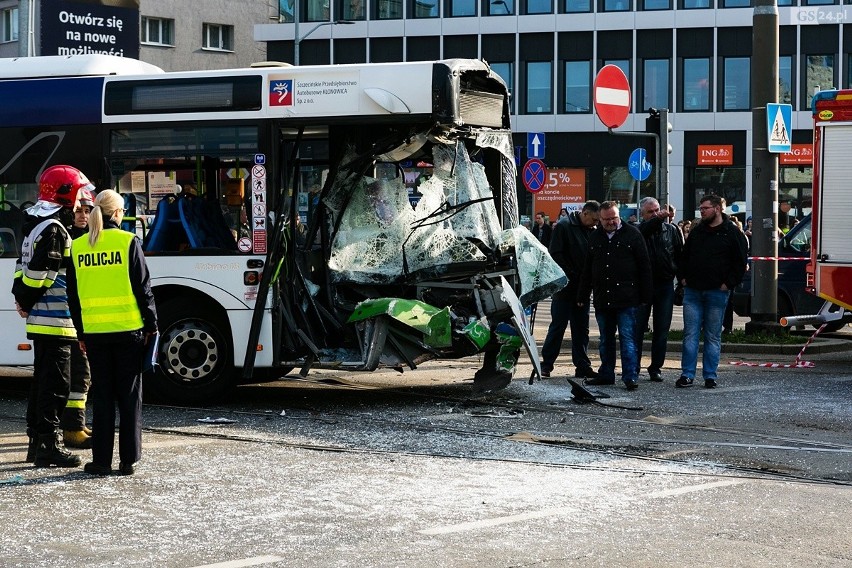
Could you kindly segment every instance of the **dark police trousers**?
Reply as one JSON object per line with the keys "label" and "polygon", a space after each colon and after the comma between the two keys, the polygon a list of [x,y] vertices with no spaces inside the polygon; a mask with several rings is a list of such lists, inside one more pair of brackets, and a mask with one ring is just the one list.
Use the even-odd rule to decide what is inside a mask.
{"label": "dark police trousers", "polygon": [[92,405],[92,459],[96,465],[111,466],[114,446],[116,406],[119,414],[119,461],[125,464],[135,464],[141,457],[141,444],[142,424],[141,420],[142,390],[141,361],[145,349],[143,334],[139,332],[128,336],[126,341],[103,343],[92,341],[86,343],[91,373],[91,386],[89,395]]}
{"label": "dark police trousers", "polygon": [[69,390],[71,343],[67,340],[40,337],[33,340],[34,350],[34,375],[29,396],[26,416],[27,422],[27,432],[30,437],[54,433],[59,425],[61,415],[67,402]]}

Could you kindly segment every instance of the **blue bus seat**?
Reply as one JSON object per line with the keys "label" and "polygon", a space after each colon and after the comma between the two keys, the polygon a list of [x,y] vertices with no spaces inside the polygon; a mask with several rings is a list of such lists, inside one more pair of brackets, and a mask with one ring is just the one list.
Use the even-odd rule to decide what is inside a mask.
{"label": "blue bus seat", "polygon": [[185,197],[177,199],[181,222],[188,238],[188,242],[192,248],[216,248],[228,250],[236,250],[236,242],[225,220],[224,215],[219,204],[201,197]]}
{"label": "blue bus seat", "polygon": [[175,197],[169,196],[159,202],[156,215],[143,242],[143,251],[150,252],[179,251],[183,245],[189,241],[180,216],[179,206]]}

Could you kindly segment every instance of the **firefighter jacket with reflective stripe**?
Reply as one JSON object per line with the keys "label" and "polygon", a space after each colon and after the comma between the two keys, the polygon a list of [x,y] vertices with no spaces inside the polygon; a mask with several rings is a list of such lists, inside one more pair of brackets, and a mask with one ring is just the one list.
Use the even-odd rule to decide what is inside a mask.
{"label": "firefighter jacket with reflective stripe", "polygon": [[27,312],[26,329],[28,338],[47,337],[70,341],[76,340],[76,333],[69,311],[66,286],[66,268],[69,262],[71,240],[65,227],[55,218],[48,218],[37,222],[26,235],[22,244],[22,253],[17,263],[12,291],[16,300],[23,310]]}
{"label": "firefighter jacket with reflective stripe", "polygon": [[143,329],[143,319],[130,281],[130,251],[135,235],[119,229],[105,229],[100,234],[98,242],[93,246],[89,244],[89,235],[83,235],[73,241],[71,254],[76,280],[76,289],[81,311],[82,332],[86,335],[135,331]]}

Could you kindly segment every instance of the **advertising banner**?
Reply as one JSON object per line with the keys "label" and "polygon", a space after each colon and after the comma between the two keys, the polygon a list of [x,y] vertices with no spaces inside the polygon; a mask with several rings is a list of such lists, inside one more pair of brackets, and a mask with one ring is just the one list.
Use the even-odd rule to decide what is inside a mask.
{"label": "advertising banner", "polygon": [[561,208],[565,208],[569,211],[581,209],[586,199],[586,170],[581,168],[556,168],[548,167],[545,185],[534,195],[534,212],[542,211],[549,216],[551,221],[558,220]]}
{"label": "advertising banner", "polygon": [[139,59],[139,0],[41,0],[41,18],[40,55],[106,54]]}

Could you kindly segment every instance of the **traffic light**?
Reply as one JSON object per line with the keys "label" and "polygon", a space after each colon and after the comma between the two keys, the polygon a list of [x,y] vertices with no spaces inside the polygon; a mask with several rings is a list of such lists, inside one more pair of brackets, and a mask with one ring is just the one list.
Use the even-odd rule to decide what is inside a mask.
{"label": "traffic light", "polygon": [[652,134],[656,135],[657,141],[655,152],[655,159],[657,170],[660,174],[660,186],[657,190],[659,199],[668,201],[668,164],[669,160],[668,156],[672,153],[672,147],[669,142],[669,134],[672,130],[672,125],[668,121],[668,109],[661,109],[649,108],[649,115],[646,119],[646,132]]}

